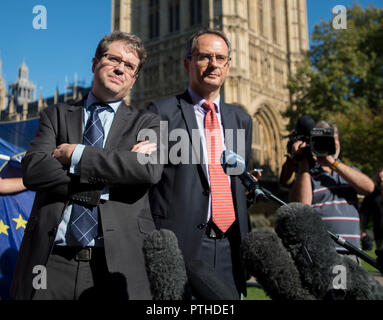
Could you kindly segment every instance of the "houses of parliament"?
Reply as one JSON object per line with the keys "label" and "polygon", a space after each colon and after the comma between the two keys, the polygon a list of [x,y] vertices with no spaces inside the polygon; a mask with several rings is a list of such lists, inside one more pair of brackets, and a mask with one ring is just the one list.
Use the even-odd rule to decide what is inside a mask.
{"label": "houses of parliament", "polygon": [[[252,158],[256,165],[265,168],[265,175],[278,177],[284,160],[286,142],[283,138],[287,133],[286,128],[287,120],[281,115],[292,101],[287,87],[288,78],[295,73],[298,64],[308,49],[308,30],[306,0],[112,0],[112,22],[111,29],[134,33],[142,39],[148,52],[148,60],[130,95],[126,99],[127,103],[143,108],[152,100],[181,93],[188,87],[188,77],[183,65],[186,43],[195,31],[202,28],[213,28],[222,30],[227,36],[232,46],[230,73],[225,82],[221,94],[225,102],[236,104],[248,112],[253,120],[253,133]],[[57,91],[54,97],[44,100],[40,97],[36,103],[28,99],[34,95],[33,86],[26,87],[28,82],[18,82],[18,87],[10,86],[8,94],[5,93],[4,82],[1,78],[1,61],[0,64],[0,108],[7,99],[7,108],[2,111],[2,121],[21,120],[37,116],[41,109],[54,102],[81,99],[89,89],[72,85],[70,93],[59,95]],[[24,75],[19,69],[19,78],[28,74],[24,69]]]}

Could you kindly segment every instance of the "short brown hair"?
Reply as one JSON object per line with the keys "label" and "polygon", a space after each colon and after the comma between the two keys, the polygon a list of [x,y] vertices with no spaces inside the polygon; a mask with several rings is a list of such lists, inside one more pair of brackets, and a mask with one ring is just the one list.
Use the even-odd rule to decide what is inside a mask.
{"label": "short brown hair", "polygon": [[187,43],[185,56],[190,59],[192,54],[195,49],[197,39],[201,36],[206,34],[210,34],[215,35],[222,38],[225,42],[228,47],[228,56],[230,57],[231,50],[231,46],[229,41],[223,32],[219,30],[213,29],[202,29],[193,34]]}
{"label": "short brown hair", "polygon": [[141,70],[146,60],[147,56],[146,50],[143,44],[141,39],[137,36],[133,34],[128,33],[119,31],[115,31],[110,34],[103,37],[99,43],[96,50],[95,54],[95,58],[101,59],[105,52],[108,50],[111,43],[117,41],[121,41],[125,43],[128,47],[136,51],[140,61],[136,71],[136,75]]}

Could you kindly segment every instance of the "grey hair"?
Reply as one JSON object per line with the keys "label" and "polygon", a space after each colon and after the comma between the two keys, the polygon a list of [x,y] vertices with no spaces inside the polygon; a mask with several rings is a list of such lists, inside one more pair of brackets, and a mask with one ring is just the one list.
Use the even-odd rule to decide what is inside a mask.
{"label": "grey hair", "polygon": [[119,31],[115,31],[110,34],[103,37],[99,43],[96,50],[95,54],[95,58],[101,59],[104,54],[109,48],[109,47],[112,42],[121,41],[125,43],[128,47],[132,49],[136,52],[138,56],[140,61],[136,71],[136,75],[141,70],[147,58],[147,53],[141,39],[137,36],[133,34],[128,33]]}
{"label": "grey hair", "polygon": [[228,55],[230,58],[231,51],[231,47],[230,43],[228,39],[222,31],[214,29],[202,29],[193,34],[189,40],[187,44],[186,49],[185,56],[190,59],[191,56],[195,49],[197,39],[201,36],[207,34],[215,35],[222,38],[225,42],[228,47]]}
{"label": "grey hair", "polygon": [[316,123],[315,128],[331,128],[335,131],[333,132],[339,134],[338,128],[335,123],[334,123],[331,121],[325,121],[321,120]]}

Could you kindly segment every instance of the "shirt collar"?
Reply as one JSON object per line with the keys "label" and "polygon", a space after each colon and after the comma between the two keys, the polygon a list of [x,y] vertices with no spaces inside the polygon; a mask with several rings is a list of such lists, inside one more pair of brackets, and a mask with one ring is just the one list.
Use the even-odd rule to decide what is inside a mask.
{"label": "shirt collar", "polygon": [[[202,98],[189,87],[188,88],[188,92],[192,100],[192,102],[195,108],[199,110],[203,110],[206,114],[206,111],[204,107],[201,106],[205,103],[206,99]],[[220,95],[218,95],[218,97],[212,102],[215,104],[216,112],[219,113],[220,111]]]}
{"label": "shirt collar", "polygon": [[[90,91],[87,98],[85,105],[87,110],[88,110],[89,106],[93,105],[91,104],[99,103],[98,99],[93,95],[92,91]],[[122,101],[123,100],[119,100],[117,101],[116,101],[105,103],[102,104],[106,104],[112,108],[115,113],[116,113]]]}

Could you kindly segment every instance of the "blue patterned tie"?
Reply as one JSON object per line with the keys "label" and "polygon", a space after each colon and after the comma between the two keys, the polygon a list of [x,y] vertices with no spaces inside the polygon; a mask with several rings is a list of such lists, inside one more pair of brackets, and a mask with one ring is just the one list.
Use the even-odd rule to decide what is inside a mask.
{"label": "blue patterned tie", "polygon": [[[93,207],[89,206],[85,207],[74,203],[73,205],[72,212],[69,224],[71,232],[75,239],[84,247],[96,237],[98,233],[98,206]],[[105,110],[110,106],[107,105],[91,105],[89,108],[91,112],[90,116],[87,122],[83,136],[83,144],[92,146],[94,147],[103,148],[104,134],[103,126],[99,117],[99,113]]]}

